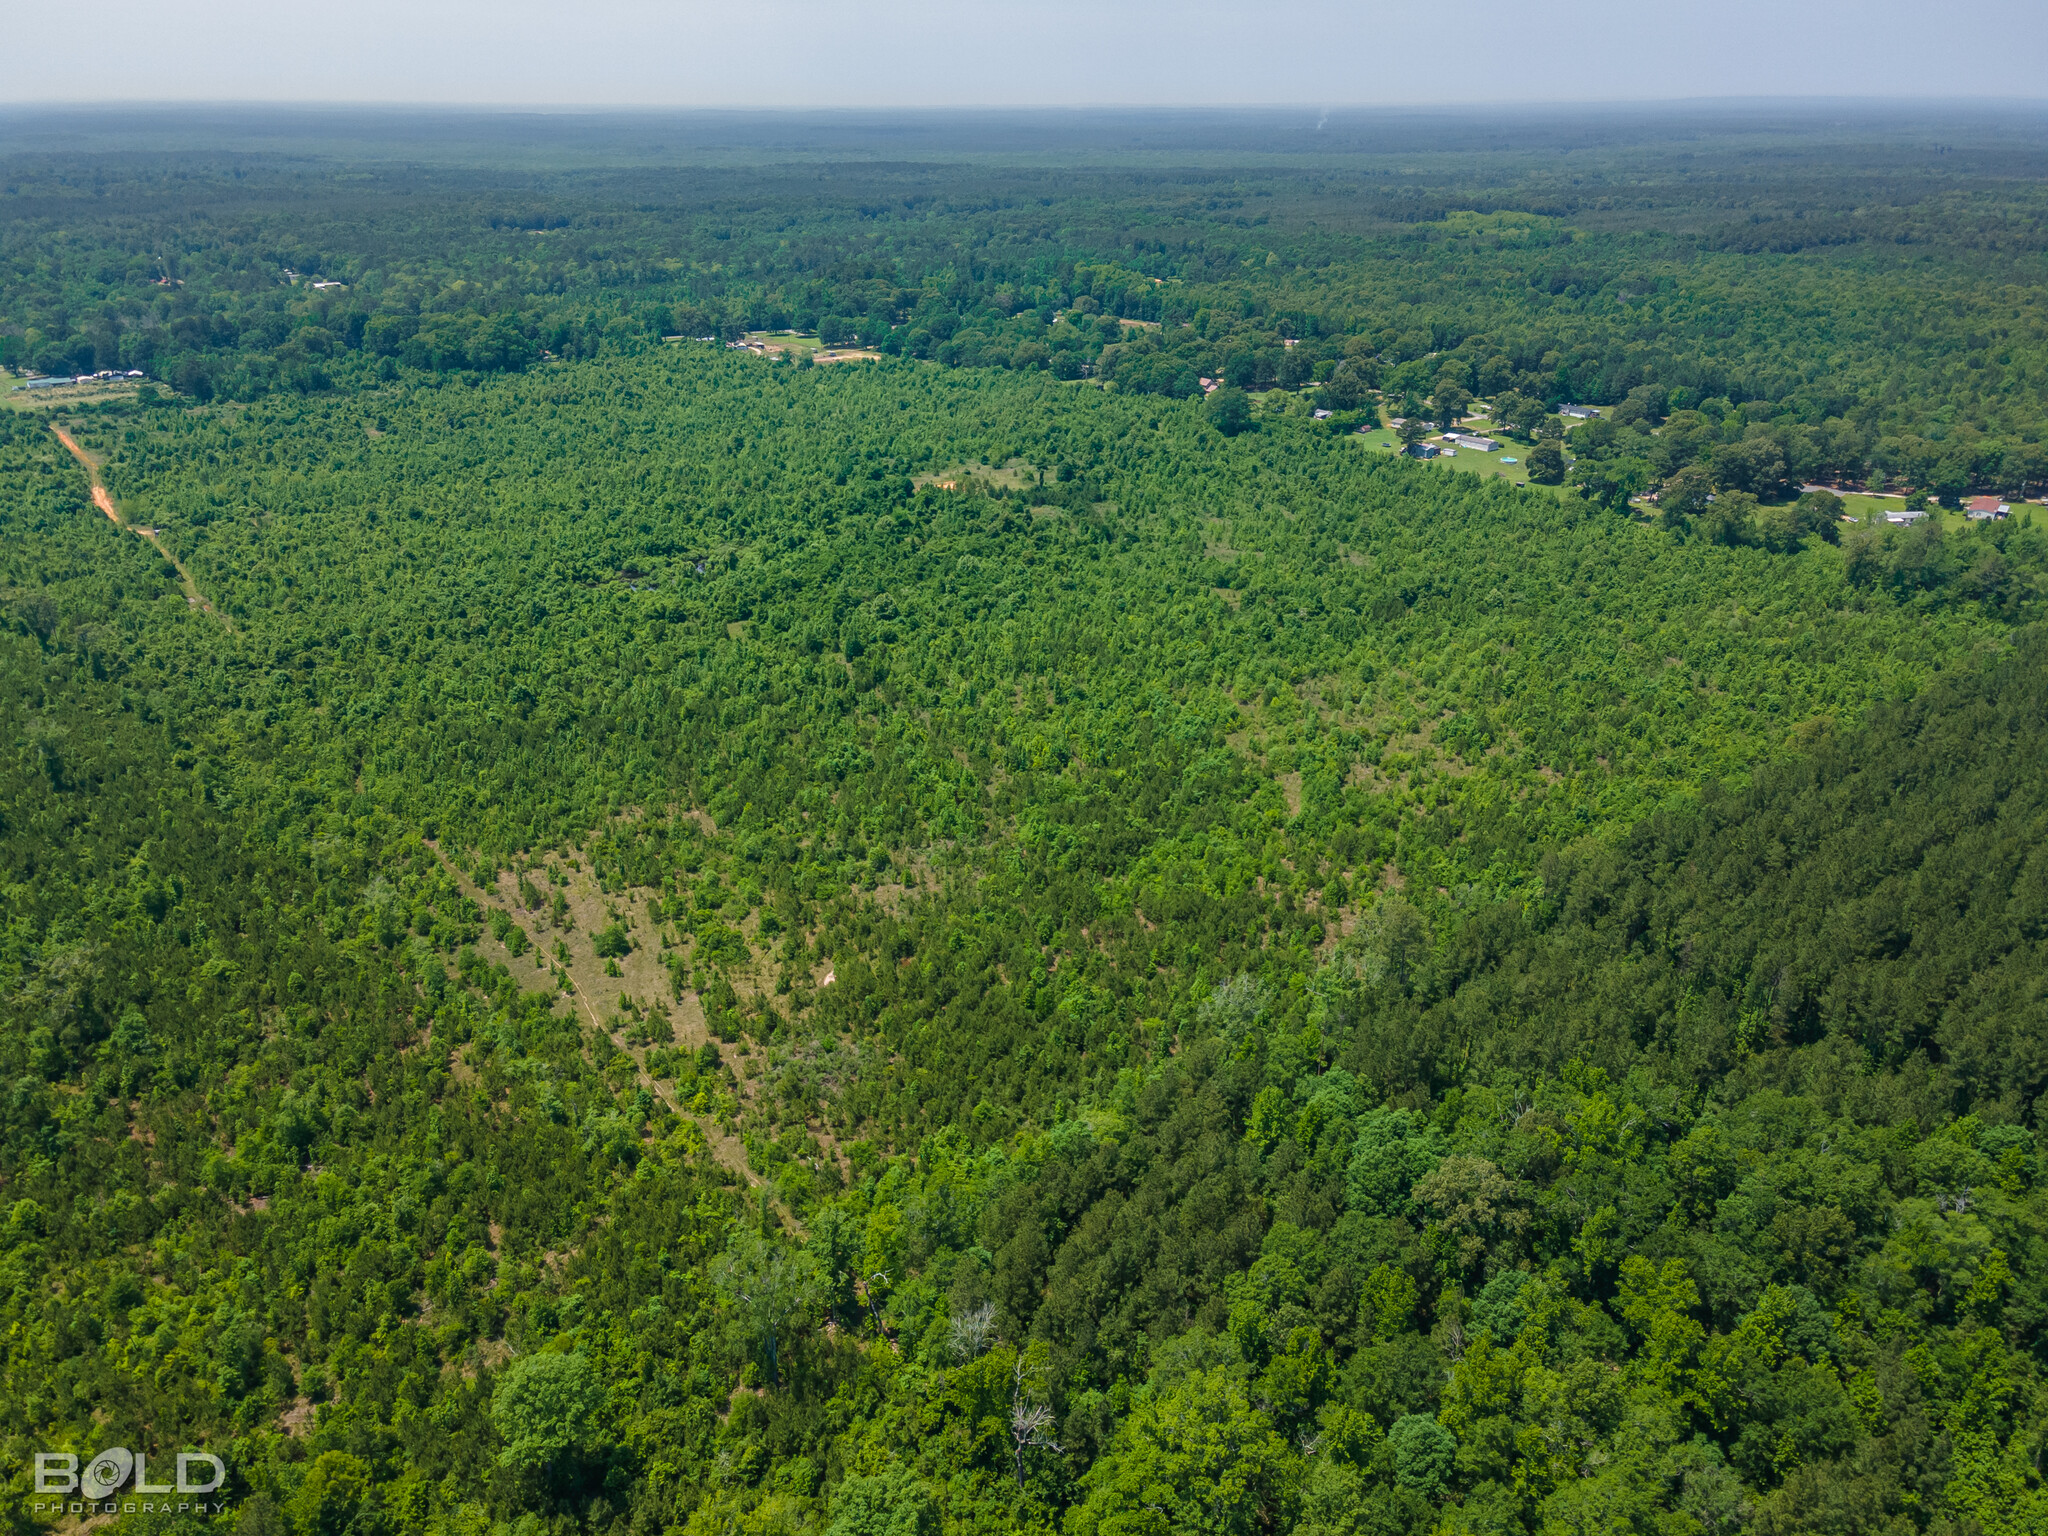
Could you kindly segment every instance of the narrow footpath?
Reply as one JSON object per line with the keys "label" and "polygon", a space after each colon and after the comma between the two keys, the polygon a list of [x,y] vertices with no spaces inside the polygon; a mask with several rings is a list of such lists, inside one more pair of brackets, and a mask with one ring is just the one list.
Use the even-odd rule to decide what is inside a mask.
{"label": "narrow footpath", "polygon": [[58,439],[88,473],[93,503],[118,527],[133,533],[149,542],[179,576],[189,605],[202,609],[232,631],[232,623],[200,592],[188,570],[163,544],[155,529],[131,524],[124,518],[103,482],[98,461],[63,428],[52,421],[51,429]]}

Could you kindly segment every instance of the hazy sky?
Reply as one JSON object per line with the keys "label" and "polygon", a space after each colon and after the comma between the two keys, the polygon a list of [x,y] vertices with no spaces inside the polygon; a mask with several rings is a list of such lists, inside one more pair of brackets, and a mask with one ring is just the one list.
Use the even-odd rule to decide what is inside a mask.
{"label": "hazy sky", "polygon": [[663,105],[1397,104],[1766,96],[2015,98],[2048,96],[2048,0],[1590,0],[1439,3],[1137,3],[1133,0],[740,0],[708,5],[697,0],[264,0],[95,0],[79,5],[0,0],[6,63],[0,97],[13,102],[218,100]]}

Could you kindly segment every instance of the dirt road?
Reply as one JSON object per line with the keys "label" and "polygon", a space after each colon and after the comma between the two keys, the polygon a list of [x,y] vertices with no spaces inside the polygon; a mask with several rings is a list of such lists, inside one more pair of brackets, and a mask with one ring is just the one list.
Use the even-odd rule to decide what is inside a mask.
{"label": "dirt road", "polygon": [[189,572],[163,544],[154,529],[136,526],[125,520],[102,480],[98,462],[68,432],[53,422],[50,428],[62,444],[88,472],[93,502],[116,526],[130,531],[149,542],[164,560],[173,567],[180,579],[189,605],[202,609],[217,619],[231,631],[233,626],[200,592]]}

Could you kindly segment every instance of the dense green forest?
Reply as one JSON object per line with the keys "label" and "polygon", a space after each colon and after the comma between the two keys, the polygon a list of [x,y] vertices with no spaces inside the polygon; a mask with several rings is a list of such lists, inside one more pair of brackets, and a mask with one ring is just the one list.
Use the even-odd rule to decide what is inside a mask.
{"label": "dense green forest", "polygon": [[830,119],[784,125],[604,121],[536,143],[515,123],[441,123],[476,137],[471,156],[430,160],[419,141],[377,139],[363,124],[247,124],[207,154],[136,150],[136,137],[189,134],[191,125],[134,123],[124,151],[71,147],[87,126],[24,115],[0,125],[14,149],[0,178],[0,362],[54,373],[137,367],[199,399],[330,390],[374,369],[516,370],[541,357],[615,356],[662,337],[795,328],[954,366],[1042,370],[1185,399],[1216,376],[1248,390],[1324,383],[1340,407],[1375,389],[1397,402],[1429,402],[1443,382],[1469,395],[1610,404],[1652,387],[1662,410],[1706,408],[1734,441],[1760,435],[1782,451],[1789,477],[2037,495],[2048,478],[2041,399],[2048,388],[2048,217],[2038,119],[2013,115],[1843,122],[1835,109],[1807,116],[1439,123],[1363,114],[1320,125],[1180,123],[1142,134],[1120,121],[1072,126],[1073,155],[996,153],[1000,123],[963,118],[942,151]]}
{"label": "dense green forest", "polygon": [[[859,124],[638,128],[630,152],[602,126],[330,123],[331,152],[251,146],[195,120],[148,152],[11,128],[0,170],[0,330],[23,365],[143,367],[144,388],[8,396],[0,420],[0,1425],[10,1531],[80,1524],[33,1485],[36,1453],[209,1450],[229,1468],[218,1511],[120,1513],[119,1526],[232,1536],[936,1536],[963,1532],[2003,1536],[2048,1528],[2048,528],[2025,506],[1994,522],[1847,523],[1797,482],[1890,476],[1944,497],[2040,471],[2040,165],[1987,121],[1919,128],[1680,119],[1536,124],[1513,150],[1486,123],[1340,123],[1326,144],[1282,123],[986,124],[943,146]],[[1478,397],[1548,443],[1567,399],[1619,407],[1571,433],[1572,486],[1526,488],[1379,453],[1336,422]],[[721,338],[796,326],[879,355],[825,366],[728,350]]]}

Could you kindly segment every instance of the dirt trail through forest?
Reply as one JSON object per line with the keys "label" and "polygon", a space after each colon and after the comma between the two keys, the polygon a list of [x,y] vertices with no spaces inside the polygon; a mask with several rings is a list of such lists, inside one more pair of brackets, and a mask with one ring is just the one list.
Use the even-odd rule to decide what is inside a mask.
{"label": "dirt trail through forest", "polygon": [[[570,897],[576,920],[573,927],[551,935],[569,953],[566,962],[556,960],[543,945],[539,914],[523,910],[518,903],[517,876],[504,871],[499,888],[479,886],[435,844],[429,844],[463,892],[487,914],[497,908],[533,931],[533,948],[516,957],[486,929],[476,947],[507,968],[523,987],[543,991],[566,979],[574,1005],[634,1063],[636,1083],[660,1099],[676,1116],[694,1122],[715,1158],[755,1189],[766,1182],[749,1164],[742,1140],[726,1132],[712,1116],[694,1113],[680,1102],[671,1088],[647,1072],[647,1047],[634,1045],[624,1034],[633,1021],[624,1013],[601,1014],[596,1000],[620,992],[657,1003],[668,986],[667,971],[646,945],[635,946],[620,977],[608,981],[591,936],[602,924],[606,903],[589,874],[565,876],[561,889]],[[695,1049],[712,1038],[693,994],[670,1015],[678,1047]],[[802,1224],[771,1189],[770,1203],[793,1230],[802,1232]],[[729,1045],[722,1048],[729,1059],[746,1053]]]}
{"label": "dirt trail through forest", "polygon": [[199,590],[189,572],[163,544],[154,529],[131,524],[122,515],[102,480],[99,464],[88,451],[60,426],[51,423],[52,432],[88,473],[93,502],[117,527],[125,529],[148,541],[179,576],[189,604],[204,610],[232,631],[233,625]]}

